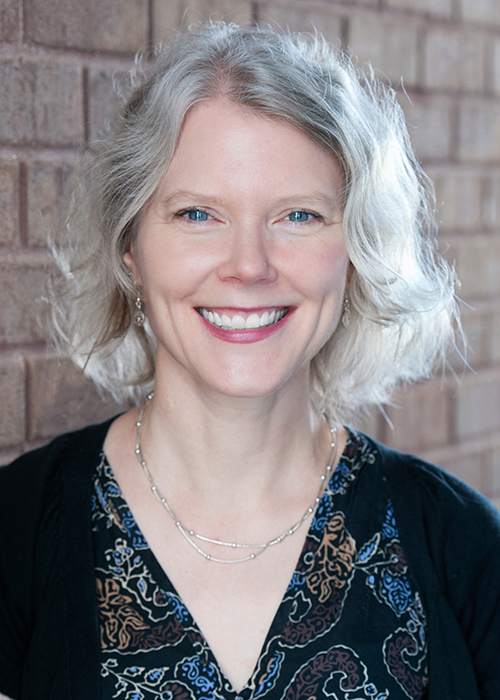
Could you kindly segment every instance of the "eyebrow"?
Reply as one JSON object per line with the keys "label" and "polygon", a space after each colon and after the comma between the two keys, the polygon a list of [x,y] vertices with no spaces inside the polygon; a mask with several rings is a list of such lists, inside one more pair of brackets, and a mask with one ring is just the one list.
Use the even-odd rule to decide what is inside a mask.
{"label": "eyebrow", "polygon": [[[308,205],[325,205],[340,208],[343,196],[343,192],[335,192],[332,197],[324,193],[316,191],[308,194],[296,194],[281,198],[275,202],[276,205],[285,206],[300,206],[300,202],[307,202]],[[190,200],[194,203],[202,204],[207,201],[217,206],[222,204],[223,200],[212,194],[204,194],[187,190],[179,190],[174,192],[160,201],[159,205],[163,210],[167,210],[178,202],[184,200]]]}

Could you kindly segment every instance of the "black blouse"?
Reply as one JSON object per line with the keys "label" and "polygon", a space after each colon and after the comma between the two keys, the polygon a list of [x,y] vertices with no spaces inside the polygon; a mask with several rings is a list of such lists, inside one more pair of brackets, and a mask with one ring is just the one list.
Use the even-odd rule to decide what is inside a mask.
{"label": "black blouse", "polygon": [[149,548],[121,494],[104,454],[96,468],[92,501],[93,539],[101,641],[101,698],[129,700],[248,700],[266,697],[270,700],[319,700],[323,697],[338,700],[420,700],[427,697],[428,671],[426,612],[400,540],[391,500],[376,476],[378,470],[369,468],[381,458],[375,446],[361,435],[351,432],[345,450],[312,519],[304,547],[287,590],[271,626],[254,671],[247,685],[239,694],[233,691],[196,623]]}

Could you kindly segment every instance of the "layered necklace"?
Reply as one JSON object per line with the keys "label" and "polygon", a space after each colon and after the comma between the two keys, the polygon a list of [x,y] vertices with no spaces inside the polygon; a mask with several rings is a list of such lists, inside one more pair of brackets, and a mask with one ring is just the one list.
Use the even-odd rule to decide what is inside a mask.
{"label": "layered necklace", "polygon": [[[327,415],[323,413],[329,424],[331,437],[330,442],[330,452],[324,472],[320,475],[320,484],[316,497],[299,520],[281,534],[267,542],[256,544],[248,544],[233,542],[229,542],[213,539],[200,534],[182,524],[158,488],[153,479],[143,456],[140,441],[143,422],[144,412],[148,402],[153,396],[153,391],[147,397],[146,403],[142,406],[136,424],[137,429],[135,453],[144,472],[149,481],[152,492],[174,521],[177,528],[190,545],[202,556],[206,559],[221,564],[236,564],[255,559],[260,554],[270,547],[280,543],[297,531],[300,527],[313,513],[320,500],[323,491],[332,471],[335,460],[337,443],[336,437],[337,433],[336,428]],[[247,555],[239,558],[231,559],[218,558],[209,554],[202,549],[198,542],[236,549],[254,550]]]}

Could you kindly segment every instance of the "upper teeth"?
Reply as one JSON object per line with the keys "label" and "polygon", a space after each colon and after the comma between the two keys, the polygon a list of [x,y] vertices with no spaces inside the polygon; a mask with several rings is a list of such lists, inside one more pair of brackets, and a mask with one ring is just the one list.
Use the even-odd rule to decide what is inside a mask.
{"label": "upper teeth", "polygon": [[274,310],[270,312],[266,311],[260,315],[257,313],[251,313],[246,319],[240,314],[233,315],[232,318],[224,314],[219,315],[217,312],[202,308],[200,312],[206,320],[214,325],[227,330],[241,330],[254,329],[267,326],[276,323],[283,318],[286,313],[287,309]]}

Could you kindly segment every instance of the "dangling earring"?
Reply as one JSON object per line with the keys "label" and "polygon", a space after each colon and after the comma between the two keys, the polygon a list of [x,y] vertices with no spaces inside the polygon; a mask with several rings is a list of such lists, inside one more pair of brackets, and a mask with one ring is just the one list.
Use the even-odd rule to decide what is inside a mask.
{"label": "dangling earring", "polygon": [[142,327],[144,323],[145,319],[145,315],[143,310],[142,301],[139,291],[135,301],[135,310],[133,313],[133,318],[134,322],[137,327]]}
{"label": "dangling earring", "polygon": [[344,297],[343,307],[343,311],[341,319],[342,324],[346,329],[350,325],[351,321],[351,314],[350,303],[347,290]]}

